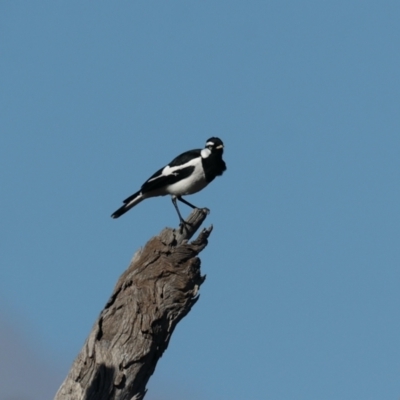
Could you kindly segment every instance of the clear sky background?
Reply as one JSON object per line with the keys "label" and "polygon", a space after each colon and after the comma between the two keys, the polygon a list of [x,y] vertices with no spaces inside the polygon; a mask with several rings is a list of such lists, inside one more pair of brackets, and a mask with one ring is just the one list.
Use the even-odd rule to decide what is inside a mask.
{"label": "clear sky background", "polygon": [[[0,400],[51,400],[134,252],[166,226],[177,226],[178,218],[169,198],[152,199],[140,204],[119,220],[112,220],[109,215],[154,172],[184,150],[203,147],[207,138],[218,135],[224,142],[227,172],[203,191],[187,199],[212,211],[205,223],[215,225],[208,247],[201,254],[203,274],[207,274],[199,302],[179,325],[149,384],[148,400],[192,399],[197,400],[311,400],[398,399],[400,395],[400,246],[400,160],[400,3],[396,1],[204,1],[134,1],[108,2],[56,1],[4,1],[0,3],[0,180],[1,184],[0,369]],[[186,216],[191,210],[182,204],[181,210]]]}

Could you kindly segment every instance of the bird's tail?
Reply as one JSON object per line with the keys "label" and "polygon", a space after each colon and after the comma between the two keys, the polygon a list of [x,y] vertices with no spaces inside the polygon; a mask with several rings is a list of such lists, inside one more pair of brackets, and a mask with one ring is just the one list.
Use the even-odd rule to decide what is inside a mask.
{"label": "bird's tail", "polygon": [[124,205],[114,212],[111,216],[114,219],[119,217],[128,211],[133,207],[139,203],[145,198],[141,192],[140,190],[123,201]]}

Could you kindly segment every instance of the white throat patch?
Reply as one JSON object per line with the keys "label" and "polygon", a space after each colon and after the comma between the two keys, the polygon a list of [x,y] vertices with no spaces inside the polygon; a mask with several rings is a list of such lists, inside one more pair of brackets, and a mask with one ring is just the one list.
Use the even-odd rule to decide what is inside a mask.
{"label": "white throat patch", "polygon": [[202,149],[201,152],[201,156],[202,158],[206,158],[210,156],[211,152],[208,148],[204,148],[206,149]]}

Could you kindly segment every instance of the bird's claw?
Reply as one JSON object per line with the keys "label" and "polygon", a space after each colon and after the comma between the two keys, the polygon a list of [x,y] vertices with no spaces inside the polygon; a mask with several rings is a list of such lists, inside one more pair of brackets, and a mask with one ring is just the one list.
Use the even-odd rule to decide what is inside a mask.
{"label": "bird's claw", "polygon": [[188,226],[187,225],[191,226],[192,224],[184,220],[181,220],[180,225],[179,223],[179,228],[181,235],[183,232],[184,227]]}

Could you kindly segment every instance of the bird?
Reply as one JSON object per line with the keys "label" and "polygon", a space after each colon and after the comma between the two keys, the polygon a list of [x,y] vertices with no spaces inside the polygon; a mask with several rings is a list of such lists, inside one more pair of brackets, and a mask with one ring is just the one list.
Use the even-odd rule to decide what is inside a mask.
{"label": "bird", "polygon": [[218,176],[221,176],[226,169],[226,164],[222,158],[224,147],[222,140],[217,137],[211,137],[206,142],[205,148],[186,151],[175,158],[168,164],[154,173],[141,187],[140,190],[130,196],[123,201],[124,204],[111,215],[112,218],[118,218],[135,206],[144,200],[153,197],[160,196],[171,195],[172,202],[178,214],[181,227],[185,226],[186,222],[182,217],[177,204],[177,200],[185,204],[194,209],[198,208],[181,197],[197,193],[203,189]]}

